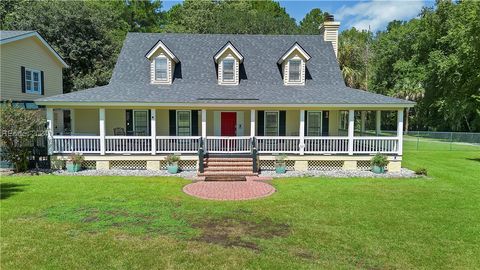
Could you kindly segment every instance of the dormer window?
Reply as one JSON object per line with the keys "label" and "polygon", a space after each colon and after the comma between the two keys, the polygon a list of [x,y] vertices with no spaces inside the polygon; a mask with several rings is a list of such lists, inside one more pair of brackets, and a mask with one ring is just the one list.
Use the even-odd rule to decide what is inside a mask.
{"label": "dormer window", "polygon": [[175,68],[175,64],[179,63],[179,59],[169,49],[163,42],[159,40],[153,48],[147,53],[145,57],[150,61],[150,76],[151,76],[150,80],[152,84],[171,84],[173,80],[173,75]]}
{"label": "dormer window", "polygon": [[306,63],[311,57],[297,42],[278,60],[277,64],[281,65],[282,69],[282,74],[284,81],[285,85],[305,85]]}
{"label": "dormer window", "polygon": [[168,79],[168,61],[166,57],[159,57],[155,58],[155,80],[158,81],[167,81]]}
{"label": "dormer window", "polygon": [[289,72],[288,81],[292,83],[297,83],[301,82],[301,70],[302,60],[298,59],[299,60],[289,60],[288,64],[289,66],[288,70]]}
{"label": "dormer window", "polygon": [[217,65],[218,73],[218,83],[222,85],[239,85],[239,73],[240,65],[243,61],[243,57],[238,50],[234,47],[232,43],[228,42],[214,55],[214,60]]}
{"label": "dormer window", "polygon": [[222,73],[223,71],[222,78],[223,82],[235,82],[235,59],[224,59],[222,62]]}

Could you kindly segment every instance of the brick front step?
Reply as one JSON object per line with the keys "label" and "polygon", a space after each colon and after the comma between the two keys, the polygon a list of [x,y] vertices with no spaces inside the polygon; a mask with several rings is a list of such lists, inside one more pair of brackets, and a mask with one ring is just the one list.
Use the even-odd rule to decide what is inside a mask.
{"label": "brick front step", "polygon": [[198,173],[198,176],[257,176],[258,174],[251,171],[206,171],[202,173]]}
{"label": "brick front step", "polygon": [[215,162],[251,162],[252,160],[252,158],[225,158],[214,157],[210,158],[205,158],[205,161],[212,162],[212,161]]}
{"label": "brick front step", "polygon": [[206,171],[252,171],[252,166],[214,166],[210,165],[206,167],[203,169]]}
{"label": "brick front step", "polygon": [[206,176],[205,179],[205,181],[246,181],[246,177],[244,176]]}
{"label": "brick front step", "polygon": [[235,167],[239,166],[248,167],[246,166],[252,167],[253,162],[252,161],[248,162],[223,162],[217,161],[211,162],[213,161],[204,162],[205,167],[206,166],[211,166],[209,167],[216,166],[227,167],[227,166],[231,167]]}

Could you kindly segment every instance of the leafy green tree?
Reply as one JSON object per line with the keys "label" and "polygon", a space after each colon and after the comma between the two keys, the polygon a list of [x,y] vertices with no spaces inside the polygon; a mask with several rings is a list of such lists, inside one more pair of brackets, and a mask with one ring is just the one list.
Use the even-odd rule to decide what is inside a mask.
{"label": "leafy green tree", "polygon": [[320,25],[324,22],[325,19],[328,14],[327,12],[323,12],[320,8],[315,8],[305,15],[305,16],[300,22],[299,26],[299,30],[300,34],[315,35],[321,34],[319,29]]}
{"label": "leafy green tree", "polygon": [[369,61],[372,57],[372,53],[369,47],[372,42],[373,36],[370,31],[359,31],[354,28],[343,31],[339,36],[339,49],[338,58],[341,70],[346,84],[350,87],[367,90],[368,86],[368,71]]}

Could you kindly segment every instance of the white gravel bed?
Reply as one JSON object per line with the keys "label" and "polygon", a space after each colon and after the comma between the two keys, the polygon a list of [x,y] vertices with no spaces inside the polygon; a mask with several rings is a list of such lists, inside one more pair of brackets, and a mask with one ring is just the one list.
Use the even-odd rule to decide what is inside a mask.
{"label": "white gravel bed", "polygon": [[192,179],[197,175],[196,171],[182,171],[176,174],[171,174],[167,172],[169,171],[163,170],[129,170],[111,169],[109,170],[83,170],[74,173],[63,170],[54,171],[53,174],[57,175],[88,176],[145,176],[149,177],[162,176],[170,176],[187,178]]}
{"label": "white gravel bed", "polygon": [[292,177],[325,177],[344,178],[355,177],[368,178],[372,177],[379,178],[414,178],[419,176],[412,171],[408,169],[402,168],[400,172],[387,172],[383,174],[376,174],[370,171],[354,170],[344,170],[322,171],[308,171],[304,172],[300,171],[288,171],[284,174],[278,174],[274,171],[262,171],[259,176],[266,176],[275,178]]}

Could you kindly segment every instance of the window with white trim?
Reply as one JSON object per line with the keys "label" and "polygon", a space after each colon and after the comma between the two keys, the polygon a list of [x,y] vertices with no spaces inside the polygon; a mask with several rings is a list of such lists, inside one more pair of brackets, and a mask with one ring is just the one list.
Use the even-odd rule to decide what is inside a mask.
{"label": "window with white trim", "polygon": [[25,91],[26,93],[37,94],[41,94],[41,75],[40,77],[41,72],[37,70],[27,69],[25,69]]}
{"label": "window with white trim", "polygon": [[222,81],[225,82],[235,82],[235,60],[233,59],[225,59],[223,60],[222,61]]}
{"label": "window with white trim", "polygon": [[168,79],[168,68],[167,70],[168,61],[166,57],[159,57],[155,58],[155,80],[158,81],[167,81]]}
{"label": "window with white trim", "polygon": [[266,111],[265,114],[265,119],[264,124],[265,122],[264,132],[265,136],[278,136],[279,134],[279,112],[277,111]]}
{"label": "window with white trim", "polygon": [[177,136],[191,136],[191,111],[179,111],[181,110],[177,111]]}
{"label": "window with white trim", "polygon": [[293,60],[289,60],[288,65],[289,63],[289,70],[288,68],[289,76],[288,81],[291,82],[296,83],[301,82],[301,68],[302,60],[292,59]]}
{"label": "window with white trim", "polygon": [[307,136],[322,136],[322,112],[320,111],[308,111],[307,114]]}
{"label": "window with white trim", "polygon": [[147,136],[149,133],[149,126],[148,111],[146,110],[134,110],[133,113],[133,128],[136,136]]}

